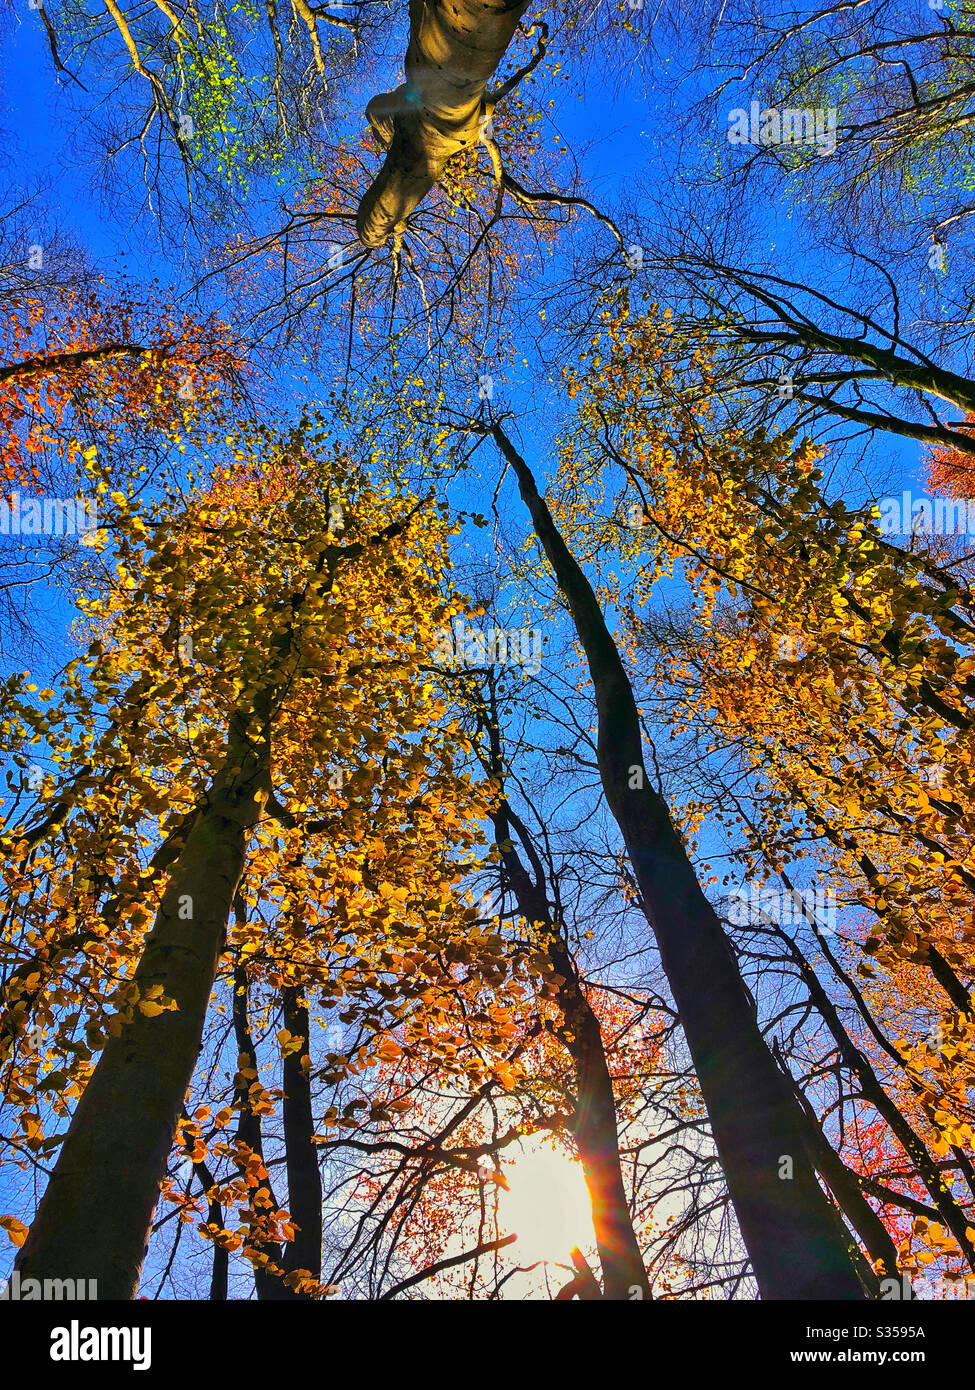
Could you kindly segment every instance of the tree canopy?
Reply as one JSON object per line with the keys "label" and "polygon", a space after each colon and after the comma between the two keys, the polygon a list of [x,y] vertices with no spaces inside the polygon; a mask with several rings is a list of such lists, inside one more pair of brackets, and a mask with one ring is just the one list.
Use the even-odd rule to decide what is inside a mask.
{"label": "tree canopy", "polygon": [[975,370],[971,260],[975,15],[970,0],[875,6],[578,4],[151,0],[43,0],[0,32],[7,53],[0,223],[0,1223],[5,1297],[43,1301],[66,1279],[82,1300],[335,1304],[342,1301],[917,1302],[971,1297],[975,1284]]}

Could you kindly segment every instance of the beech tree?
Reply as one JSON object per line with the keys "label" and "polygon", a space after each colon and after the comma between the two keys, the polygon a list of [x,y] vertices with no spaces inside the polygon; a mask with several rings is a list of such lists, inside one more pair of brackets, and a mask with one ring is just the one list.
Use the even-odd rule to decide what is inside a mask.
{"label": "beech tree", "polygon": [[[77,549],[63,537],[1,536],[0,595],[21,647],[0,652],[0,1156],[0,1232],[22,1280],[94,1279],[99,1299],[329,1300],[871,1300],[915,1296],[926,1273],[966,1290],[975,1264],[972,756],[975,614],[967,537],[891,531],[881,499],[922,481],[965,515],[975,437],[968,246],[972,64],[965,2],[900,16],[870,6],[682,9],[428,0],[279,4],[49,0],[27,20],[50,61],[26,97],[63,125],[66,144],[11,129],[11,174],[53,181],[54,217],[27,191],[0,203],[0,474],[31,517],[80,492],[97,502],[98,526]],[[539,1156],[564,1211],[525,1196]]]}
{"label": "beech tree", "polygon": [[[42,789],[37,821],[5,826],[8,870],[29,896],[22,908],[14,895],[8,918],[38,943],[29,975],[21,970],[6,1000],[16,1035],[71,995],[69,961],[107,954],[85,1027],[87,1047],[60,1033],[74,1061],[58,1083],[78,1088],[79,1102],[18,1264],[26,1276],[69,1267],[98,1280],[101,1297],[131,1297],[138,1282],[148,1228],[198,1052],[206,1011],[253,842],[268,818],[307,846],[300,874],[306,895],[318,880],[327,900],[338,886],[331,870],[314,878],[308,852],[315,834],[334,856],[343,837],[340,807],[348,805],[348,835],[370,801],[378,800],[387,832],[397,836],[398,886],[377,884],[376,922],[397,920],[414,896],[443,892],[456,869],[418,832],[434,808],[414,796],[429,765],[433,802],[445,798],[438,823],[468,839],[458,815],[464,784],[450,794],[449,754],[437,770],[437,734],[423,735],[438,710],[431,689],[401,683],[410,670],[404,657],[439,614],[434,551],[409,551],[421,517],[425,546],[444,533],[429,502],[382,496],[339,456],[331,458],[315,499],[315,442],[296,434],[279,443],[241,440],[241,459],[205,486],[187,508],[173,497],[145,516],[120,491],[113,498],[122,541],[114,586],[104,599],[85,601],[96,636],[85,661],[74,663],[56,704],[45,712],[20,703],[6,727],[12,744],[42,727],[59,748],[64,777]],[[71,882],[80,849],[52,858],[47,842],[78,830],[87,839],[85,811],[110,795],[114,809],[97,820],[100,861],[117,867],[109,879],[118,924],[106,940],[92,915],[103,888],[89,880]],[[342,877],[353,899],[368,892],[368,839],[360,851],[343,857]],[[155,867],[138,864],[147,814],[165,825]],[[43,1145],[42,1121],[21,1081],[17,1091],[27,1100],[20,1131],[29,1148]],[[359,721],[366,681],[384,706],[368,734]],[[255,950],[255,923],[237,922],[235,946],[245,957]],[[346,755],[366,749],[339,795],[330,790]],[[334,718],[328,723],[313,688],[323,682],[335,693]],[[394,575],[400,618],[394,623],[387,586]],[[113,710],[106,728],[93,723],[102,701]],[[372,637],[381,611],[386,647],[381,652]],[[45,878],[54,870],[58,886],[33,894]],[[54,915],[28,928],[24,919],[51,909]],[[395,728],[405,737],[400,758],[394,760]],[[302,501],[288,498],[298,478],[304,479]],[[367,656],[354,626],[370,634]]]}

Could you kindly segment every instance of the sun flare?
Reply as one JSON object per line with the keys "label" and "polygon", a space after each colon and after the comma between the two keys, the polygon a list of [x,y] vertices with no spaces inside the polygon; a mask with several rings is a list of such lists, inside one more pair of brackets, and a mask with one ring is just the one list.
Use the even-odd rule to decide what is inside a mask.
{"label": "sun flare", "polygon": [[520,1155],[503,1167],[510,1188],[500,1194],[499,1212],[503,1233],[517,1233],[519,1240],[508,1250],[509,1258],[522,1267],[544,1260],[568,1266],[571,1248],[578,1245],[585,1253],[594,1247],[594,1235],[589,1198],[581,1165],[565,1153],[540,1140],[525,1140]]}

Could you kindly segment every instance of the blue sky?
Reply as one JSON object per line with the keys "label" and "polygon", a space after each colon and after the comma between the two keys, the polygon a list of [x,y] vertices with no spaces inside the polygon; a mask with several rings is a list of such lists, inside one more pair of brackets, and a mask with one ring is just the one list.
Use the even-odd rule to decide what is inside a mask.
{"label": "blue sky", "polygon": [[[80,157],[73,124],[75,97],[54,74],[37,12],[24,8],[8,21],[3,85],[6,110],[0,121],[10,143],[0,176],[9,187],[41,188],[65,231],[77,240],[110,281],[121,275],[183,289],[189,283],[185,267],[166,257],[144,223],[135,223],[124,196],[107,202],[95,186],[94,168]],[[635,226],[655,198],[677,188],[677,174],[686,174],[669,103],[671,60],[665,51],[645,65],[630,67],[626,78],[606,63],[589,69],[583,101],[567,88],[550,118],[571,148],[584,149],[581,160],[593,201],[632,206]],[[544,381],[538,380],[536,360],[527,348],[528,371],[515,370],[499,392],[501,402],[526,415],[522,432],[532,465],[540,475],[552,469],[547,449],[561,413]],[[758,251],[774,245],[793,269],[802,272],[808,228],[785,204],[768,203],[757,215]],[[878,495],[912,486],[919,492],[921,452],[917,445],[890,438],[870,456]],[[480,472],[455,490],[454,502],[485,513],[497,478],[497,460],[490,445],[480,451]],[[295,388],[285,359],[269,398],[283,417],[293,408]],[[505,523],[515,541],[525,532],[524,515],[509,480],[502,502]],[[724,124],[717,118],[714,128],[702,128],[693,155],[706,166],[715,143],[724,139]],[[465,536],[474,557],[490,560],[492,532],[468,530]],[[71,621],[71,604],[64,595],[50,595],[48,615],[56,624]],[[358,92],[347,119],[337,118],[337,128],[356,132],[363,125]],[[65,655],[56,650],[34,667],[42,684]],[[687,96],[699,95],[707,85],[708,73],[691,81]],[[703,853],[717,852],[722,841],[706,833],[701,843]],[[391,60],[382,84],[392,86],[399,78],[398,62]],[[844,284],[843,258],[836,257],[836,286]],[[815,258],[816,274],[823,273],[824,257]],[[562,262],[550,272],[556,279]]]}

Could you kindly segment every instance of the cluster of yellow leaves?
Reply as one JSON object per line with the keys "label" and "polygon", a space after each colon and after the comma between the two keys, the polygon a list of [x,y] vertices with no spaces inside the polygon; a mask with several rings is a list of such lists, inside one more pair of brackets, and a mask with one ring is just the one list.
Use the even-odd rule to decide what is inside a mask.
{"label": "cluster of yellow leaves", "polygon": [[[25,769],[22,783],[0,826],[0,877],[8,904],[0,947],[15,967],[0,1003],[5,1091],[19,1111],[14,1162],[53,1146],[85,1085],[97,1051],[137,1012],[151,1021],[176,1007],[161,984],[140,988],[131,979],[188,825],[224,765],[231,726],[271,745],[273,799],[253,838],[213,1002],[219,1016],[235,966],[246,969],[255,1029],[271,1021],[284,988],[301,989],[319,1029],[334,1011],[361,1028],[360,1042],[343,1053],[277,1029],[277,1060],[296,1053],[325,1086],[422,1055],[425,1066],[477,1086],[503,1072],[504,1010],[521,996],[520,970],[498,934],[484,929],[463,880],[482,861],[484,798],[464,765],[471,747],[450,711],[433,656],[440,627],[465,609],[449,584],[447,542],[455,528],[441,508],[406,493],[375,458],[371,472],[309,420],[282,440],[256,430],[227,438],[226,454],[152,503],[120,493],[109,499],[115,565],[102,588],[81,596],[83,654],[69,664],[59,689],[36,701],[25,675],[13,682],[0,740]],[[233,1175],[216,1183],[221,1202],[251,1214],[262,1160],[218,1139],[243,1102],[252,1116],[272,1117],[280,1107],[282,1088],[264,1082],[245,1055],[227,1087],[215,1068],[196,1112],[177,1132],[176,1158],[221,1163]],[[28,769],[34,744],[44,746],[46,775],[32,788]],[[197,1204],[169,1184],[164,1193],[190,1220]],[[395,1095],[367,1112],[377,1123],[403,1109]],[[290,1238],[286,1212],[263,1232],[271,1240]],[[366,1122],[354,1111],[339,1118],[344,1126]],[[470,1021],[486,999],[485,1024]]]}

